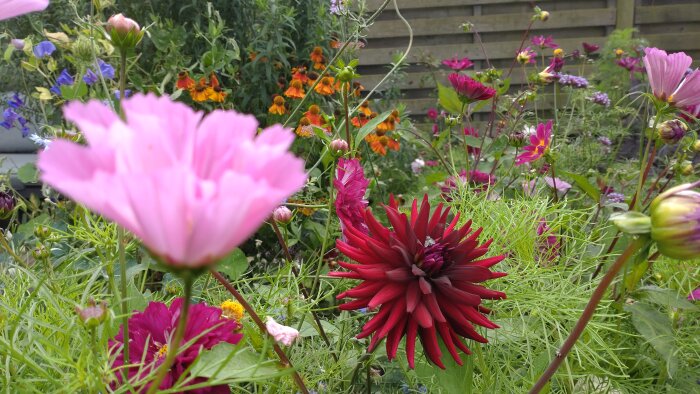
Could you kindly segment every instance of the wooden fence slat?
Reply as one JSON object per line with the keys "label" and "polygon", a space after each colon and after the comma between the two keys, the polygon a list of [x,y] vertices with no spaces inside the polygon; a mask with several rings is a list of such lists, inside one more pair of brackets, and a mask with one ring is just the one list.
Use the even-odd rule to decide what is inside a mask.
{"label": "wooden fence slat", "polygon": [[641,6],[636,8],[635,15],[635,24],[639,25],[648,24],[659,24],[685,22],[700,22],[700,4],[683,4],[679,5],[651,6]]}
{"label": "wooden fence slat", "polygon": [[[530,4],[534,2],[531,0],[480,0],[476,1],[458,0],[432,0],[428,2],[428,0],[398,0],[399,9],[413,9],[446,7],[479,5],[502,4],[524,4],[522,3]],[[369,10],[377,10],[381,4],[383,4],[384,0],[368,0],[366,3]],[[387,8],[393,9],[393,2],[390,2]]]}
{"label": "wooden fence slat", "polygon": [[[439,29],[436,28],[436,18],[413,19],[409,21],[415,37],[420,36],[455,34],[465,34],[459,25],[467,21],[473,23],[476,31],[480,33],[510,31],[523,31],[529,22],[528,15],[519,14],[504,14],[473,16],[466,17],[462,16],[443,18],[439,20]],[[615,9],[603,8],[601,9],[592,9],[556,12],[556,17],[546,22],[536,21],[532,28],[537,30],[614,25],[615,21]],[[407,30],[405,24],[399,20],[386,20],[377,22],[371,27],[367,38],[371,40],[381,38],[407,36]]]}

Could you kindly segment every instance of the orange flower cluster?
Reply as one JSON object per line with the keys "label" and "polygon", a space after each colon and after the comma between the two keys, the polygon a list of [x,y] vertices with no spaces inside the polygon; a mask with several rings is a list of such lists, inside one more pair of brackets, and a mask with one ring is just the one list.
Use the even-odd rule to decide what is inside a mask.
{"label": "orange flower cluster", "polygon": [[311,53],[310,58],[314,64],[313,67],[314,70],[324,70],[326,67],[326,60],[323,54],[323,49],[318,46],[313,48]]}
{"label": "orange flower cluster", "polygon": [[190,77],[188,71],[183,71],[178,74],[178,78],[176,82],[176,88],[180,90],[187,90],[189,93],[193,101],[198,102],[211,101],[220,103],[224,101],[227,95],[221,87],[218,79],[213,71],[210,75],[209,80],[202,76],[197,83]]}
{"label": "orange flower cluster", "polygon": [[310,138],[313,134],[313,127],[316,126],[324,129],[326,133],[330,133],[330,126],[325,121],[321,110],[319,106],[313,103],[304,114],[304,116],[300,119],[299,124],[295,130],[296,134],[304,138]]}
{"label": "orange flower cluster", "polygon": [[[398,151],[400,148],[400,144],[398,136],[389,133],[393,132],[396,128],[396,124],[400,122],[400,116],[398,111],[394,110],[385,120],[378,124],[376,129],[365,137],[365,141],[369,144],[371,150],[376,153],[383,156],[390,150]],[[353,118],[352,123],[357,127],[364,124],[371,119],[377,116],[376,112],[372,112],[368,105],[365,107],[364,102],[357,117]],[[367,111],[371,114],[366,115]]]}
{"label": "orange flower cluster", "polygon": [[279,115],[284,115],[286,112],[285,99],[281,96],[277,95],[273,95],[273,104],[269,107],[268,111],[270,114]]}

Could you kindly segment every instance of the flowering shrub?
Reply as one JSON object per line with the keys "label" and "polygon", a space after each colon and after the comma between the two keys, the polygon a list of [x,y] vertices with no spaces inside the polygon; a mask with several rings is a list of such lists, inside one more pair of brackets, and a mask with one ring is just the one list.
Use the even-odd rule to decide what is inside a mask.
{"label": "flowering shrub", "polygon": [[[524,30],[520,44],[506,51],[509,64],[496,69],[474,52],[421,62],[435,82],[435,98],[425,115],[412,113],[399,90],[415,67],[398,53],[382,84],[364,76],[360,53],[373,44],[362,37],[380,15],[353,1],[196,1],[178,6],[164,0],[125,3],[17,0],[0,2],[0,18],[6,21],[2,133],[35,142],[38,160],[0,178],[0,355],[5,369],[0,384],[13,392],[329,392],[539,392],[548,384],[551,392],[692,392],[696,391],[699,261],[697,172],[700,84],[691,56],[653,47],[627,30],[612,32],[605,42],[584,42],[569,52],[565,38]],[[559,17],[535,6],[530,27]],[[479,38],[477,28],[466,22],[461,28]],[[19,183],[42,185],[18,194]]]}

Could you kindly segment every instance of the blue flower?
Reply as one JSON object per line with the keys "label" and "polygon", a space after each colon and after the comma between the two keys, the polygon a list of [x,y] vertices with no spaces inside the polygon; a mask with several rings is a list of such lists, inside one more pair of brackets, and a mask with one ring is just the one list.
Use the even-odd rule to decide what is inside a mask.
{"label": "blue flower", "polygon": [[12,98],[7,102],[10,107],[16,109],[18,109],[24,106],[25,104],[21,97],[20,96],[17,92],[15,92]]}
{"label": "blue flower", "polygon": [[88,69],[82,79],[89,86],[97,82],[99,78],[98,77],[91,69]]}
{"label": "blue flower", "polygon": [[51,55],[56,49],[55,45],[49,41],[43,41],[34,46],[33,52],[36,57],[40,59]]}
{"label": "blue flower", "polygon": [[57,95],[61,95],[61,91],[60,87],[64,85],[69,85],[67,86],[73,85],[74,81],[73,76],[69,73],[67,69],[63,69],[59,75],[56,80],[56,84],[52,86],[49,90]]}
{"label": "blue flower", "polygon": [[21,128],[22,135],[25,137],[29,134],[29,128],[25,125],[28,123],[27,119],[22,116],[16,112],[13,108],[6,108],[3,112],[3,120],[0,124],[3,127],[8,130],[15,126],[15,122],[17,122]]}
{"label": "blue flower", "polygon": [[47,139],[40,136],[36,134],[33,134],[28,137],[32,141],[36,144],[46,149],[48,149],[52,141],[51,139]]}
{"label": "blue flower", "polygon": [[[121,98],[121,95],[119,90],[115,90],[114,93],[115,98],[118,100],[122,99]],[[125,97],[127,98],[131,96],[132,94],[132,90],[128,89],[126,89],[125,92]]]}
{"label": "blue flower", "polygon": [[107,63],[100,59],[97,60],[99,68],[103,78],[112,80],[115,76],[115,70],[113,66],[111,64]]}

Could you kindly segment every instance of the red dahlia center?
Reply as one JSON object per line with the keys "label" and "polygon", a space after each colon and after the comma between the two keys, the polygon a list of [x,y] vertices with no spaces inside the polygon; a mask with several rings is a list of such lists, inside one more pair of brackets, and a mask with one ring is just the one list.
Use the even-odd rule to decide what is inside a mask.
{"label": "red dahlia center", "polygon": [[426,246],[424,250],[424,258],[422,262],[417,265],[429,275],[433,273],[439,272],[442,268],[446,261],[446,249],[441,243],[433,243]]}

